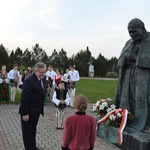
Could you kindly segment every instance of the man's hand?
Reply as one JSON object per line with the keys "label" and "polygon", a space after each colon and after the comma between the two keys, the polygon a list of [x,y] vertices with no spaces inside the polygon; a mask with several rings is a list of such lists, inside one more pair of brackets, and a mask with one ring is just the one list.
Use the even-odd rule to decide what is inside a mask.
{"label": "man's hand", "polygon": [[66,102],[64,100],[60,100],[60,103],[63,104]]}
{"label": "man's hand", "polygon": [[25,121],[29,121],[29,115],[24,115],[23,117],[22,115],[22,120]]}
{"label": "man's hand", "polygon": [[69,80],[69,82],[73,82],[73,80]]}

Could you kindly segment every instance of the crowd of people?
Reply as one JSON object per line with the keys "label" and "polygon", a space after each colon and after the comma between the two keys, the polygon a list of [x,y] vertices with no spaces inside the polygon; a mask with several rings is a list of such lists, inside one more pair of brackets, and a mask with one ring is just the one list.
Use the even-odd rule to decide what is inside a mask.
{"label": "crowd of people", "polygon": [[0,75],[0,102],[15,102],[16,93],[17,89],[18,88],[20,87],[21,88],[25,79],[32,73],[30,68],[32,67],[28,67],[28,69],[24,69],[22,75],[18,69],[18,65],[16,64],[14,64],[12,69],[8,72],[7,73],[6,66],[7,65],[3,65],[1,68]]}
{"label": "crowd of people", "polygon": [[[15,102],[15,98],[17,89],[18,88],[22,89],[23,84],[26,78],[31,75],[34,71],[31,67],[30,67],[23,69],[22,74],[18,69],[18,65],[16,64],[14,64],[12,69],[8,72],[6,70],[6,65],[4,65],[1,67],[0,76],[0,102]],[[47,95],[46,102],[49,100],[51,103],[54,92],[58,87],[57,85],[59,81],[63,81],[65,85],[65,90],[68,92],[71,99],[69,105],[69,106],[73,107],[73,100],[75,95],[75,91],[76,87],[75,88],[76,82],[80,80],[79,72],[76,70],[75,69],[74,65],[70,65],[69,68],[67,68],[65,73],[63,75],[60,69],[56,69],[55,72],[52,65],[49,65],[46,72],[45,77],[46,75],[46,83]]]}
{"label": "crowd of people", "polygon": [[[60,69],[54,70],[52,65],[47,66],[43,62],[38,62],[34,67],[33,72],[30,66],[26,70],[25,68],[21,74],[18,69],[18,65],[16,64],[13,65],[13,69],[7,73],[5,64],[3,65],[0,73],[0,102],[15,102],[15,99],[17,88],[21,88],[21,93],[19,113],[21,118],[21,124],[23,141],[25,150],[40,150],[36,146],[36,130],[38,122],[40,115],[44,115],[44,107],[45,99],[47,99],[55,104],[56,108],[56,130],[64,129],[62,140],[62,145],[59,146],[64,150],[71,150],[84,149],[91,150],[94,148],[94,144],[96,137],[96,122],[92,116],[87,115],[85,111],[87,107],[87,99],[84,95],[75,96],[76,86],[76,82],[80,80],[79,72],[76,70],[74,65],[70,65],[66,70],[66,71],[63,75]],[[64,124],[64,113],[67,106],[74,108],[76,113],[67,118]],[[80,131],[77,135],[76,131]],[[72,126],[74,129],[72,131]],[[73,123],[75,126],[73,127]]]}

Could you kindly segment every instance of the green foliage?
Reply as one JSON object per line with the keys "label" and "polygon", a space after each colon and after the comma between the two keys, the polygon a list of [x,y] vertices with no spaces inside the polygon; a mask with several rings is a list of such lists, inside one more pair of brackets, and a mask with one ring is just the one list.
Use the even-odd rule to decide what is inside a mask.
{"label": "green foliage", "polygon": [[32,54],[31,51],[28,50],[28,48],[24,51],[22,61],[22,65],[26,67],[34,65],[32,63],[32,56],[31,58]]}
{"label": "green foliage", "polygon": [[117,78],[118,77],[118,73],[117,72],[109,71],[108,73],[107,71],[106,77],[111,78]]}
{"label": "green foliage", "polygon": [[10,54],[9,61],[12,63],[8,64],[7,69],[9,70],[13,68],[13,64],[17,63],[15,61],[15,55],[13,49]]}
{"label": "green foliage", "polygon": [[86,50],[82,51],[84,50],[79,50],[81,51],[77,53],[74,58],[74,62],[73,65],[75,65],[78,71],[79,70],[80,70],[80,74],[83,76],[87,76],[88,74],[88,63],[91,57],[91,53],[88,47],[87,46]]}
{"label": "green foliage", "polygon": [[[106,77],[106,75],[111,77],[115,77],[111,74],[108,73],[111,72],[118,72],[117,65],[117,61],[119,60],[115,57],[110,58],[112,59],[107,59],[100,53],[97,58],[92,57],[91,53],[88,46],[85,50],[80,50],[77,54],[73,54],[71,57],[67,57],[67,53],[62,47],[61,50],[57,52],[56,48],[53,51],[51,55],[52,56],[48,56],[45,51],[38,45],[40,44],[35,44],[35,46],[33,46],[31,50],[28,50],[28,48],[24,51],[19,48],[19,46],[16,50],[12,50],[9,56],[4,46],[1,43],[0,48],[0,68],[3,64],[7,64],[7,68],[8,72],[13,66],[13,64],[19,64],[19,69],[23,68],[32,67],[38,62],[41,61],[48,65],[52,65],[54,68],[54,70],[58,68],[59,68],[64,72],[69,66],[70,65],[75,65],[77,70],[79,71],[80,76],[88,76],[89,66],[89,62],[91,62],[94,66],[94,76],[97,77]],[[23,70],[18,70],[21,71]]]}
{"label": "green foliage", "polygon": [[115,57],[110,58],[112,59],[107,60],[107,71],[117,72],[118,71],[117,66],[118,59]]}
{"label": "green foliage", "polygon": [[46,50],[43,50],[40,46],[39,48],[39,44],[35,44],[34,48],[33,46],[32,49],[32,56],[31,54],[32,59],[32,63],[35,64],[40,61],[45,62],[43,63],[47,63],[48,59],[48,57],[45,51]]}
{"label": "green foliage", "polygon": [[68,61],[67,53],[63,48],[59,51],[58,55],[59,61],[59,67],[64,69],[63,70],[61,70],[65,72],[66,68],[68,68],[67,60]]}
{"label": "green foliage", "polygon": [[22,63],[23,54],[22,50],[18,47],[15,52],[14,56],[15,62],[13,62],[19,65],[19,66],[23,64]]}
{"label": "green foliage", "polygon": [[9,63],[9,59],[8,54],[4,46],[1,44],[0,47],[0,66],[5,65]]}
{"label": "green foliage", "polygon": [[95,67],[94,66],[95,70],[95,76],[105,77],[107,72],[107,61],[104,56],[101,55],[101,52],[98,57],[94,62],[95,63],[93,63]]}

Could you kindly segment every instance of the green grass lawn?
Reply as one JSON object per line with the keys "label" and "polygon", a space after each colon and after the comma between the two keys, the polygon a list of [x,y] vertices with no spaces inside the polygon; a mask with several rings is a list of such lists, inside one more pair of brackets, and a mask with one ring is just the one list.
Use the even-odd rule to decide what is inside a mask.
{"label": "green grass lawn", "polygon": [[[114,100],[116,92],[117,86],[118,81],[116,80],[104,80],[88,79],[81,79],[77,82],[76,87],[76,95],[82,94],[83,95],[87,96],[87,99],[88,97],[90,103],[94,103],[100,99],[105,98],[112,98],[110,99]],[[20,92],[17,92],[16,97],[16,102],[14,103],[20,103]]]}
{"label": "green grass lawn", "polygon": [[20,100],[21,94],[18,90],[16,94],[15,103],[18,104],[19,103],[20,105]]}
{"label": "green grass lawn", "polygon": [[81,94],[82,94],[88,97],[90,103],[94,103],[100,99],[105,98],[112,98],[110,99],[114,100],[116,92],[117,86],[118,81],[116,80],[104,80],[88,79],[81,79],[77,82],[76,89],[76,95]]}

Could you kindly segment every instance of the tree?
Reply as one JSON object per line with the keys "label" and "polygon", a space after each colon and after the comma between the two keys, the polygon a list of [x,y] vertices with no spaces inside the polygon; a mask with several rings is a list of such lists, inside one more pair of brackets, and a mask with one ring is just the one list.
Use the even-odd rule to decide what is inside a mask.
{"label": "tree", "polygon": [[82,66],[81,70],[79,70],[81,76],[87,76],[88,74],[88,63],[91,58],[91,53],[89,49],[89,47],[87,47],[86,50],[82,51],[84,50],[80,50],[80,52],[79,52],[75,55],[74,62],[81,62],[74,65],[76,65],[76,66],[80,64],[80,67],[77,68],[80,68]]}
{"label": "tree", "polygon": [[95,76],[98,76],[105,77],[107,72],[107,62],[104,56],[101,55],[101,52],[98,57],[93,63],[95,67],[94,66],[95,70]]}
{"label": "tree", "polygon": [[59,67],[58,63],[59,64],[58,54],[56,50],[57,49],[54,49],[51,56],[50,57],[50,61],[51,65],[55,68]]}
{"label": "tree", "polygon": [[59,52],[58,54],[60,63],[59,62],[60,68],[62,68],[64,72],[66,68],[68,68],[69,64],[68,66],[68,61],[67,52],[62,48]]}
{"label": "tree", "polygon": [[65,69],[68,68],[69,65],[73,65],[77,66],[75,67],[79,72],[81,77],[82,76],[88,76],[89,64],[91,61],[94,66],[94,71],[95,76],[99,76],[104,77],[109,74],[111,73],[113,74],[114,73],[116,78],[116,76],[118,71],[117,66],[118,59],[115,57],[110,58],[112,59],[105,59],[105,57],[100,53],[96,59],[95,58],[91,56],[91,53],[88,46],[87,46],[85,50],[83,50],[81,49],[77,54],[73,54],[71,57],[67,57],[67,53],[63,48],[58,52],[54,49],[51,56],[48,56],[45,51],[38,45],[40,44],[34,44],[36,45],[32,47],[32,50],[29,50],[28,48],[23,52],[19,47],[15,50],[16,51],[12,50],[9,57],[8,53],[3,45],[1,43],[0,48],[0,65],[6,64],[7,62],[7,69],[11,69],[13,65],[15,63],[24,68],[29,66],[33,67],[37,62],[41,61],[48,65],[53,65],[54,68],[58,68],[65,72]]}
{"label": "tree", "polygon": [[10,69],[12,69],[14,63],[16,63],[15,60],[15,55],[14,50],[12,50],[9,57],[10,64],[9,65]]}
{"label": "tree", "polygon": [[28,50],[28,47],[23,53],[22,64],[23,66],[27,68],[27,67],[32,66],[34,66],[34,64],[32,64],[31,55],[32,57],[32,52]]}
{"label": "tree", "polygon": [[117,65],[118,59],[115,57],[110,58],[112,59],[107,60],[107,77],[117,77],[118,75],[118,70]]}
{"label": "tree", "polygon": [[14,57],[15,60],[14,60],[16,64],[18,64],[20,67],[22,64],[23,52],[22,51],[19,47],[15,50]]}
{"label": "tree", "polygon": [[107,63],[108,71],[116,71],[117,73],[118,68],[117,70],[117,65],[118,59],[115,57],[110,58],[112,59],[107,60]]}
{"label": "tree", "polygon": [[35,44],[34,48],[33,46],[32,49],[33,50],[32,53],[31,58],[32,64],[34,64],[40,61],[41,61],[47,64],[48,58],[48,57],[46,53],[44,49],[43,51],[43,49],[39,47],[39,44]]}
{"label": "tree", "polygon": [[8,65],[9,61],[9,57],[7,52],[4,46],[1,44],[0,47],[0,66],[5,65],[6,65],[6,62]]}
{"label": "tree", "polygon": [[51,56],[50,57],[50,64],[53,65],[54,68],[58,68],[61,69],[64,73],[65,70],[68,66],[68,60],[67,53],[62,47],[61,49],[58,53],[55,48],[54,51],[53,51]]}

